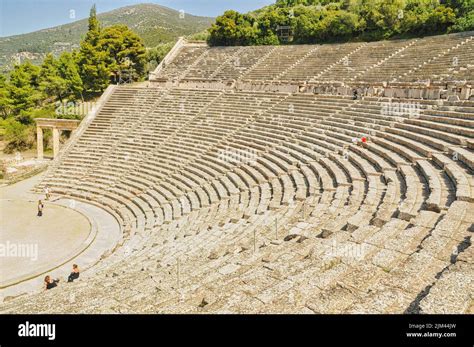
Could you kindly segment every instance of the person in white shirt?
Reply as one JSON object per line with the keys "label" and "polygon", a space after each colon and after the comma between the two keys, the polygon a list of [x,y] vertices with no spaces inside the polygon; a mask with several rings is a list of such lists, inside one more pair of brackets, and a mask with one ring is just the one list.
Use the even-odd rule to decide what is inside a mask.
{"label": "person in white shirt", "polygon": [[45,186],[44,191],[46,198],[44,199],[49,200],[50,198],[50,190],[48,186]]}

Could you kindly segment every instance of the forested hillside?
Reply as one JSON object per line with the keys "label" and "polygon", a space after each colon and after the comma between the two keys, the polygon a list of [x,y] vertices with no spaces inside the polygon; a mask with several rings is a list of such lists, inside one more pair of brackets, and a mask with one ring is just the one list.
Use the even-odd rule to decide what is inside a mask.
{"label": "forested hillside", "polygon": [[[117,9],[97,16],[104,27],[116,24],[125,24],[142,38],[146,47],[154,47],[163,43],[174,42],[180,36],[185,36],[200,32],[209,27],[214,18],[195,16],[155,4],[141,4]],[[58,54],[65,50],[69,51],[77,47],[87,31],[88,22],[86,18],[72,23],[21,35],[0,38],[0,66],[4,69],[12,67],[14,62],[19,58],[23,61],[28,59],[35,63],[40,63],[47,53],[53,52]]]}
{"label": "forested hillside", "polygon": [[275,4],[247,14],[242,14],[235,11],[227,11],[216,19],[216,23],[211,27],[208,42],[212,45],[260,45],[290,43],[313,43],[358,40],[378,40],[396,37],[421,36],[461,31],[474,30],[474,0],[468,0],[307,0],[277,0]]}

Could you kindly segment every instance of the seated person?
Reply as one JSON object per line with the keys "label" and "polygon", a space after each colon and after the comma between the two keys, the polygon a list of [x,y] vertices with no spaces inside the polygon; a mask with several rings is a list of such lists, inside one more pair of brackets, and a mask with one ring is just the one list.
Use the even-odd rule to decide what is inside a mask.
{"label": "seated person", "polygon": [[47,275],[44,280],[45,284],[45,289],[48,290],[56,287],[58,282],[59,282],[59,279],[53,279],[48,275]]}
{"label": "seated person", "polygon": [[74,280],[79,278],[80,271],[77,264],[73,264],[72,269],[72,271],[68,277],[68,282],[73,282]]}

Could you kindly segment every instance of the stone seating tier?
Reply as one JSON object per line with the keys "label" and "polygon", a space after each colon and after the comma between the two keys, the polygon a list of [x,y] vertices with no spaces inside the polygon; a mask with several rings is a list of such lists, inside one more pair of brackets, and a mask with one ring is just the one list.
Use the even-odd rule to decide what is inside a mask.
{"label": "stone seating tier", "polygon": [[[116,87],[99,112],[36,189],[49,185],[53,194],[93,202],[116,215],[124,236],[118,247],[81,275],[81,281],[56,291],[22,296],[2,303],[0,312],[34,313],[43,312],[146,313],[236,312],[255,313],[394,313],[411,312],[473,313],[471,288],[458,279],[472,279],[472,248],[469,241],[474,220],[474,123],[474,102],[467,101],[377,97],[326,95],[295,91],[250,91],[234,89],[188,88],[179,87]],[[464,73],[472,43],[472,32],[447,36],[389,42],[267,47],[226,47],[184,46],[174,59],[161,69],[160,77],[175,80],[186,78],[238,79],[297,80],[304,76],[320,80],[377,80],[434,74],[448,78],[456,71]],[[416,104],[416,115],[386,108],[389,103]],[[459,55],[457,69],[448,66],[455,53]],[[76,298],[75,306],[68,304],[72,292]]]}

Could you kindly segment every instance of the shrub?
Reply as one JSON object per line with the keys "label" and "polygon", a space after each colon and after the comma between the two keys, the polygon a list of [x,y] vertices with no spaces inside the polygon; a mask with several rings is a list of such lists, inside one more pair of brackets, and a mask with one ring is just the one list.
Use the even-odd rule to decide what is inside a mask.
{"label": "shrub", "polygon": [[1,121],[1,125],[4,129],[4,138],[7,144],[4,150],[5,153],[12,153],[15,151],[23,151],[32,147],[33,144],[32,127],[28,127],[27,125],[23,124],[12,118],[10,118]]}

